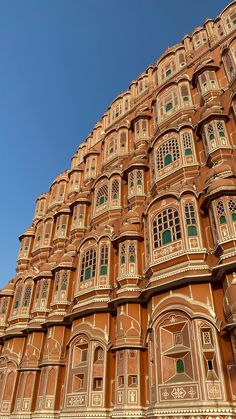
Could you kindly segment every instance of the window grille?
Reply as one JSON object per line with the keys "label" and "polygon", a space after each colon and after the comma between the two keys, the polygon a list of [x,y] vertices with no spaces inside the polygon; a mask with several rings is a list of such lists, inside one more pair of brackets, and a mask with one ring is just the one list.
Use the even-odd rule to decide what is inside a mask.
{"label": "window grille", "polygon": [[168,208],[157,215],[157,216],[153,223],[154,247],[157,248],[169,243],[177,240],[181,238],[180,222],[179,215],[177,210],[172,208]]}
{"label": "window grille", "polygon": [[90,249],[84,254],[82,260],[81,269],[80,280],[81,282],[88,279],[93,278],[95,277],[96,267],[96,250],[94,249]]}
{"label": "window grille", "polygon": [[102,205],[107,202],[108,198],[108,186],[106,185],[101,186],[99,189],[98,189],[96,201],[96,206],[98,206]]}
{"label": "window grille", "polygon": [[101,250],[100,268],[100,275],[105,275],[107,274],[108,266],[108,246],[106,245],[102,245]]}
{"label": "window grille", "polygon": [[217,209],[217,213],[219,220],[220,224],[226,224],[226,218],[224,206],[223,201],[219,200],[217,203],[216,207]]}
{"label": "window grille", "polygon": [[186,204],[185,205],[185,219],[187,227],[188,236],[195,236],[197,235],[196,220],[196,216],[194,206],[192,203],[188,203]]}
{"label": "window grille", "polygon": [[157,170],[160,170],[172,162],[179,159],[180,158],[180,154],[178,141],[176,138],[172,138],[160,146],[157,152]]}

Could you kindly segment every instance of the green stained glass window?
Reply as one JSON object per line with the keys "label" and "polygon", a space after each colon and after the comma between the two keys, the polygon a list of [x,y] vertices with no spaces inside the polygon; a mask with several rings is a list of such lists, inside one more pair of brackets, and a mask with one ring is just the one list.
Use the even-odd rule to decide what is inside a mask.
{"label": "green stained glass window", "polygon": [[185,149],[185,155],[192,155],[192,150],[190,148],[186,148],[188,149]]}
{"label": "green stained glass window", "polygon": [[90,279],[91,275],[91,267],[87,267],[85,270],[85,277],[84,275],[85,280]]}
{"label": "green stained glass window", "polygon": [[171,231],[169,230],[167,230],[163,232],[162,235],[162,244],[164,245],[169,243],[172,242],[172,238]]}
{"label": "green stained glass window", "polygon": [[107,266],[105,265],[103,266],[101,266],[100,269],[100,275],[106,275],[107,273]]}
{"label": "green stained glass window", "polygon": [[135,258],[134,255],[131,255],[130,258],[130,262],[134,263],[135,262]]}
{"label": "green stained glass window", "polygon": [[226,217],[223,215],[221,215],[220,218],[220,224],[226,224]]}
{"label": "green stained glass window", "polygon": [[232,216],[232,221],[234,221],[235,223],[236,219],[236,213],[233,213]]}
{"label": "green stained glass window", "polygon": [[184,361],[182,359],[178,359],[176,362],[176,369],[177,373],[184,373]]}
{"label": "green stained glass window", "polygon": [[210,134],[209,138],[211,139],[209,140],[214,140],[215,138],[214,134],[212,134],[214,133]]}
{"label": "green stained glass window", "polygon": [[173,155],[169,154],[165,156],[164,159],[164,166],[166,166],[172,163],[172,156]]}
{"label": "green stained glass window", "polygon": [[168,69],[166,72],[166,77],[170,76],[172,72],[171,73],[171,69]]}
{"label": "green stained glass window", "polygon": [[172,102],[169,102],[166,106],[166,112],[167,112],[173,108],[173,106]]}
{"label": "green stained glass window", "polygon": [[139,179],[137,182],[138,185],[142,185],[142,180]]}
{"label": "green stained glass window", "polygon": [[225,135],[224,131],[220,131],[219,134],[220,137],[225,137]]}
{"label": "green stained glass window", "polygon": [[104,196],[101,196],[99,200],[99,205],[102,205],[103,204],[105,200]]}
{"label": "green stained glass window", "polygon": [[124,264],[125,262],[125,256],[122,256],[121,259],[121,264]]}
{"label": "green stained glass window", "polygon": [[197,234],[197,230],[195,226],[189,226],[188,229],[188,236],[196,236]]}

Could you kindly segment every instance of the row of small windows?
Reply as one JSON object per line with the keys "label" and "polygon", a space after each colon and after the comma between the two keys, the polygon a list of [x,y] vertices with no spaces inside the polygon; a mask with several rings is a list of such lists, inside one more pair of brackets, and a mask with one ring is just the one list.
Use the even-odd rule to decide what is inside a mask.
{"label": "row of small windows", "polygon": [[[80,277],[80,282],[82,282],[89,279],[94,279],[96,275],[97,263],[97,253],[96,249],[92,248],[84,252],[81,260]],[[109,246],[105,244],[101,244],[103,245],[100,245],[100,260],[99,275],[103,276],[108,274],[109,251]]]}
{"label": "row of small windows", "polygon": [[[181,228],[181,224],[179,212],[176,208],[171,207],[164,210],[157,214],[153,221],[153,225],[152,229],[153,233],[153,241],[154,249],[156,249],[178,240],[182,238]],[[195,206],[192,202],[186,202],[184,205],[184,211],[185,223],[188,237],[198,236],[197,222]]]}

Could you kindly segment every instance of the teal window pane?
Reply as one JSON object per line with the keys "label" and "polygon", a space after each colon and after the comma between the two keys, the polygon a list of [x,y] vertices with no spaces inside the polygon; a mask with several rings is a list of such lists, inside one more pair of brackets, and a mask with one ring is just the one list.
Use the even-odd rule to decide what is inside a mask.
{"label": "teal window pane", "polygon": [[235,223],[236,219],[236,213],[233,213],[232,215],[232,219]]}
{"label": "teal window pane", "polygon": [[138,185],[142,185],[142,180],[139,179],[137,182]]}
{"label": "teal window pane", "polygon": [[223,214],[220,218],[220,224],[226,224],[226,219],[224,215]]}
{"label": "teal window pane", "polygon": [[173,108],[173,104],[171,102],[167,104],[166,107],[166,112],[167,112]]}
{"label": "teal window pane", "polygon": [[100,275],[106,275],[107,273],[107,267],[108,266],[104,265],[100,267]]}
{"label": "teal window pane", "polygon": [[99,205],[102,205],[103,204],[105,200],[104,196],[101,196],[99,199]]}
{"label": "teal window pane", "polygon": [[122,256],[121,259],[121,264],[124,264],[125,262],[125,256]]}
{"label": "teal window pane", "polygon": [[188,236],[196,236],[197,234],[197,230],[195,226],[189,226],[188,229]]}
{"label": "teal window pane", "polygon": [[167,230],[163,232],[162,235],[162,244],[164,245],[169,243],[172,242],[172,238],[171,231],[169,230]]}
{"label": "teal window pane", "polygon": [[88,267],[85,269],[85,273],[84,278],[85,280],[90,279],[91,275],[91,269],[92,268]]}
{"label": "teal window pane", "polygon": [[188,149],[185,149],[185,155],[192,155],[192,150],[190,148],[186,148]]}
{"label": "teal window pane", "polygon": [[177,373],[184,373],[184,363],[182,359],[178,359],[176,363],[176,369]]}
{"label": "teal window pane", "polygon": [[215,137],[213,133],[209,135],[211,136],[209,137],[211,141],[212,140],[216,138]]}
{"label": "teal window pane", "polygon": [[183,99],[184,102],[189,101],[189,97],[188,96],[184,96]]}
{"label": "teal window pane", "polygon": [[169,69],[166,71],[166,75],[167,77],[171,75],[171,69]]}
{"label": "teal window pane", "polygon": [[171,162],[172,164],[172,156],[169,154],[165,156],[164,159],[164,166],[166,166],[170,164]]}
{"label": "teal window pane", "polygon": [[66,290],[67,286],[66,282],[63,282],[61,286],[61,290]]}
{"label": "teal window pane", "polygon": [[134,182],[132,180],[130,183],[130,187],[133,187],[134,186]]}
{"label": "teal window pane", "polygon": [[117,193],[114,193],[113,195],[113,199],[118,199],[118,197]]}
{"label": "teal window pane", "polygon": [[134,255],[131,255],[130,258],[130,262],[134,263],[135,262],[135,258]]}
{"label": "teal window pane", "polygon": [[225,133],[222,131],[220,131],[219,134],[220,137],[225,137]]}

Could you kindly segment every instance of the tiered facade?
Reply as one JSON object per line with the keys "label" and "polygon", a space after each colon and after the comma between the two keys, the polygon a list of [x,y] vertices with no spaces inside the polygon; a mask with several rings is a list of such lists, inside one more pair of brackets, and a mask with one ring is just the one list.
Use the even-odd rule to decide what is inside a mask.
{"label": "tiered facade", "polygon": [[232,2],[216,20],[208,20],[179,44],[167,49],[158,61],[132,82],[128,90],[116,98],[73,157],[71,169],[57,176],[49,191],[38,198],[32,226],[22,234],[16,275],[0,293],[0,418],[101,418],[226,419],[235,418],[236,410],[236,25],[236,2]]}

